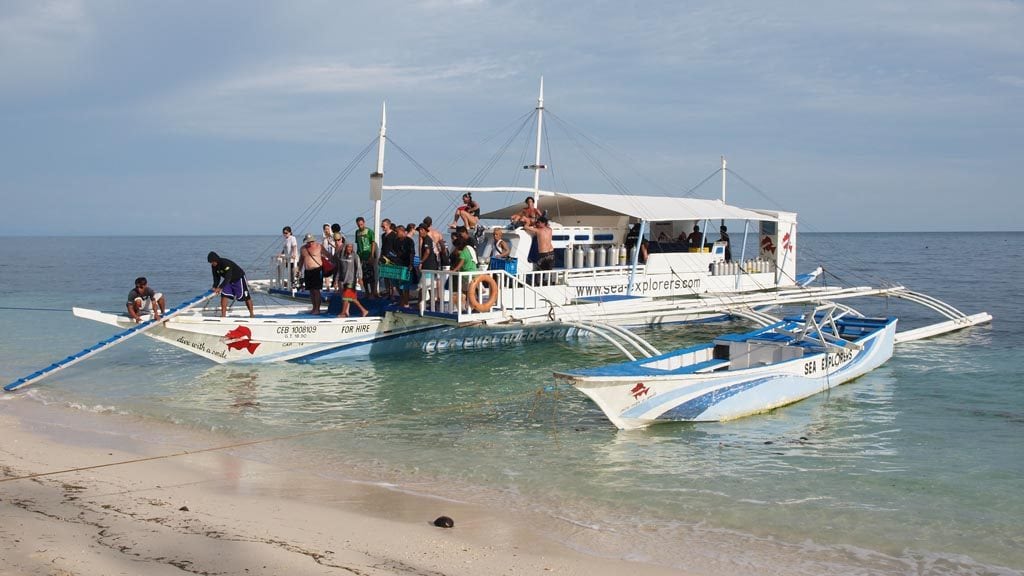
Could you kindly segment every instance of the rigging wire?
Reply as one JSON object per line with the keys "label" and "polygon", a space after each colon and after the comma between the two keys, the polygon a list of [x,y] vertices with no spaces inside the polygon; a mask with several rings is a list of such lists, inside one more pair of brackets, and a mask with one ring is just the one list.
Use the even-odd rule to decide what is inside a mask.
{"label": "rigging wire", "polygon": [[[887,279],[864,271],[873,269],[874,264],[852,254],[842,246],[826,238],[825,240],[828,244],[825,248],[835,248],[827,251],[831,254],[843,254],[854,266],[847,270],[851,276],[868,283],[878,283],[883,286],[891,286],[895,284]],[[750,188],[771,204],[776,210],[787,211],[765,192],[731,169],[726,169],[729,173]],[[808,253],[812,257],[824,262],[824,256],[806,248],[805,243],[801,242],[802,260],[807,258],[802,255]],[[805,223],[802,227],[813,233],[822,233],[823,231]],[[842,281],[837,275],[831,274],[837,280]]]}
{"label": "rigging wire", "polygon": [[[292,219],[293,234],[297,237],[301,230],[307,229],[326,204],[332,198],[355,169],[366,157],[376,143],[378,138],[374,138],[341,170],[309,205],[296,217]],[[279,245],[280,239],[275,239],[267,243],[250,264],[258,266],[271,254],[276,252]]]}

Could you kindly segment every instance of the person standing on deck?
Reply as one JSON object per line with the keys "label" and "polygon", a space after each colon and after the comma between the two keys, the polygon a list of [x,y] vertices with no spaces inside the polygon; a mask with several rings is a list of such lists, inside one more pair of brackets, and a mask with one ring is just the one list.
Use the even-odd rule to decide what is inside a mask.
{"label": "person standing on deck", "polygon": [[362,269],[364,290],[373,298],[378,298],[377,276],[376,272],[378,255],[377,250],[377,244],[375,240],[374,231],[366,226],[364,217],[356,217],[357,230],[355,236],[356,252],[360,260]]}
{"label": "person standing on deck", "polygon": [[152,312],[153,316],[153,320],[159,320],[161,316],[165,314],[165,300],[162,294],[156,292],[151,288],[147,286],[147,279],[144,277],[138,277],[135,281],[135,287],[129,293],[126,306],[129,314],[137,324],[142,322],[141,315],[148,312]]}
{"label": "person standing on deck", "polygon": [[288,273],[288,288],[294,288],[297,277],[298,251],[298,244],[290,226],[286,226],[281,230],[284,237],[284,244],[281,255],[287,267]]}
{"label": "person standing on deck", "polygon": [[687,238],[689,248],[694,249],[692,248],[703,249],[703,236],[698,225],[695,224],[692,231]]}
{"label": "person standing on deck", "polygon": [[[384,263],[391,264],[394,257],[396,238],[396,233],[390,219],[386,218],[381,221],[381,231],[380,258]],[[384,278],[382,283],[385,294],[384,297],[391,299],[394,295],[394,282],[388,278]]]}
{"label": "person standing on deck", "polygon": [[305,287],[309,292],[312,305],[311,314],[316,315],[320,314],[321,300],[321,291],[324,283],[323,272],[323,258],[329,256],[323,248],[322,244],[317,243],[316,238],[311,234],[306,234],[300,254],[300,263],[304,272]]}
{"label": "person standing on deck", "polygon": [[254,310],[247,283],[244,270],[231,260],[220,257],[216,252],[210,251],[208,255],[207,261],[211,266],[213,278],[213,290],[215,294],[220,294],[221,298],[220,306],[221,310],[220,317],[225,317],[229,298],[238,301],[245,301],[250,317],[254,317]]}
{"label": "person standing on deck", "polygon": [[356,255],[353,244],[346,244],[340,250],[340,254],[337,258],[338,264],[338,278],[340,289],[342,293],[342,310],[338,317],[348,317],[350,305],[354,304],[360,309],[363,317],[367,316],[369,312],[359,301],[356,289],[358,284],[362,282],[363,275],[360,258]]}
{"label": "person standing on deck", "polygon": [[325,223],[322,228],[323,230],[323,236],[320,242],[322,249],[326,254],[333,255],[334,253],[334,243],[333,232],[330,224]]}
{"label": "person standing on deck", "polygon": [[537,247],[537,270],[552,270],[554,263],[554,251],[552,239],[552,230],[548,224],[548,218],[542,215],[537,219],[535,224],[525,225],[523,229],[536,239]]}
{"label": "person standing on deck", "polygon": [[730,239],[725,225],[720,225],[720,235],[719,242],[725,242],[725,247],[724,256],[726,261],[732,261],[731,252]]}
{"label": "person standing on deck", "polygon": [[405,227],[397,226],[395,230],[396,235],[393,264],[406,268],[409,272],[409,280],[405,281],[397,280],[394,282],[399,292],[399,306],[408,306],[410,285],[413,281],[417,272],[413,266],[414,257],[416,253],[415,241],[409,237]]}

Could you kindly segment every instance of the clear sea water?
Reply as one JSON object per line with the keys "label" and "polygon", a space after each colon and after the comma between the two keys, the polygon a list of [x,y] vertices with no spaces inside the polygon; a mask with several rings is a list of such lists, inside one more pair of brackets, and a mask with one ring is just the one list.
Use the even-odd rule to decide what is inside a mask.
{"label": "clear sea water", "polygon": [[[585,397],[551,378],[552,370],[618,360],[615,350],[597,339],[525,344],[503,349],[453,352],[428,356],[378,357],[321,365],[219,366],[145,338],[136,338],[16,394],[0,396],[0,410],[12,410],[20,401],[93,412],[116,429],[119,421],[158,422],[220,438],[263,438],[321,429],[325,432],[236,451],[239,455],[307,468],[325,476],[390,483],[401,489],[537,515],[539,528],[552,538],[591,553],[653,562],[697,574],[1019,574],[1024,568],[1024,389],[1021,385],[1024,275],[1024,233],[802,234],[799,270],[825,265],[829,284],[899,283],[943,299],[968,313],[987,311],[996,316],[993,324],[900,347],[888,364],[850,384],[771,413],[722,424],[666,424],[639,431],[617,432]],[[111,335],[114,328],[72,317],[71,305],[119,311],[136,275],[143,275],[175,305],[204,291],[211,281],[204,254],[212,249],[244,265],[257,278],[280,240],[268,237],[3,238],[0,252],[0,379],[4,384]],[[642,333],[663,350],[743,327],[736,326],[670,327]],[[880,300],[857,305],[864,312],[899,315],[905,328],[935,317],[919,306]]]}

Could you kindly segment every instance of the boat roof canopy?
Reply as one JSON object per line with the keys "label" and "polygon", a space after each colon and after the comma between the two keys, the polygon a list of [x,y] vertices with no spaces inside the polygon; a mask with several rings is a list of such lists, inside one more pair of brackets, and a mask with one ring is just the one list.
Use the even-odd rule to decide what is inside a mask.
{"label": "boat roof canopy", "polygon": [[[640,220],[653,221],[702,220],[709,219],[768,221],[779,221],[778,212],[756,211],[728,205],[719,200],[657,196],[640,196],[613,194],[562,193],[543,192],[537,204],[540,210],[547,210],[551,219],[562,222],[597,216],[626,216]],[[508,219],[523,208],[522,202],[480,215],[485,219]]]}

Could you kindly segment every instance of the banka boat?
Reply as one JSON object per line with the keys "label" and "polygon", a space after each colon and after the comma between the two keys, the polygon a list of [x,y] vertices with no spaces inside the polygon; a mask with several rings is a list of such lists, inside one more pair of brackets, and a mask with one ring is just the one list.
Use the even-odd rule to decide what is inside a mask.
{"label": "banka boat", "polygon": [[788,318],[752,332],[719,336],[709,343],[677,350],[647,358],[602,366],[554,373],[557,377],[566,379],[596,403],[614,425],[621,429],[637,429],[659,422],[682,421],[690,422],[730,420],[767,411],[793,403],[853,380],[886,362],[893,355],[897,318],[868,318],[854,315],[833,305],[825,305],[802,316]]}
{"label": "banka boat", "polygon": [[[369,179],[374,229],[379,231],[384,194],[430,193],[449,198],[463,194],[532,197],[537,207],[546,213],[553,231],[554,267],[540,271],[534,262],[533,238],[521,228],[504,230],[512,252],[508,258],[493,258],[493,232],[489,230],[478,241],[477,254],[483,269],[475,272],[425,271],[415,287],[419,296],[410,307],[378,302],[366,318],[337,318],[304,314],[309,304],[259,306],[255,319],[239,313],[220,318],[217,310],[191,307],[145,329],[145,335],[219,363],[331,360],[352,355],[430,352],[595,334],[607,338],[620,338],[622,326],[643,326],[737,318],[768,322],[761,312],[772,307],[876,296],[916,301],[946,318],[942,321],[898,335],[896,339],[914,339],[956,330],[992,320],[987,313],[968,315],[943,302],[900,286],[827,287],[810,285],[821,269],[799,275],[797,213],[735,206],[725,202],[727,167],[724,157],[721,163],[722,197],[714,199],[618,193],[569,193],[541,189],[544,101],[543,81],[535,110],[536,142],[534,163],[523,167],[533,172],[533,187],[384,185],[384,158],[387,141],[387,110],[383,110],[377,142],[377,164]],[[252,289],[274,297],[302,297],[286,281],[280,260],[271,259],[264,280],[250,281]],[[128,329],[133,326],[128,316],[77,308],[74,315]],[[481,221],[505,225],[523,205],[519,202],[481,215]],[[707,235],[708,230],[727,223],[732,245]],[[695,245],[675,241],[696,226],[706,233]],[[402,283],[409,271],[381,266],[381,275]],[[452,294],[467,293],[467,307],[452,305]],[[330,196],[317,199],[319,207],[328,203]]]}

